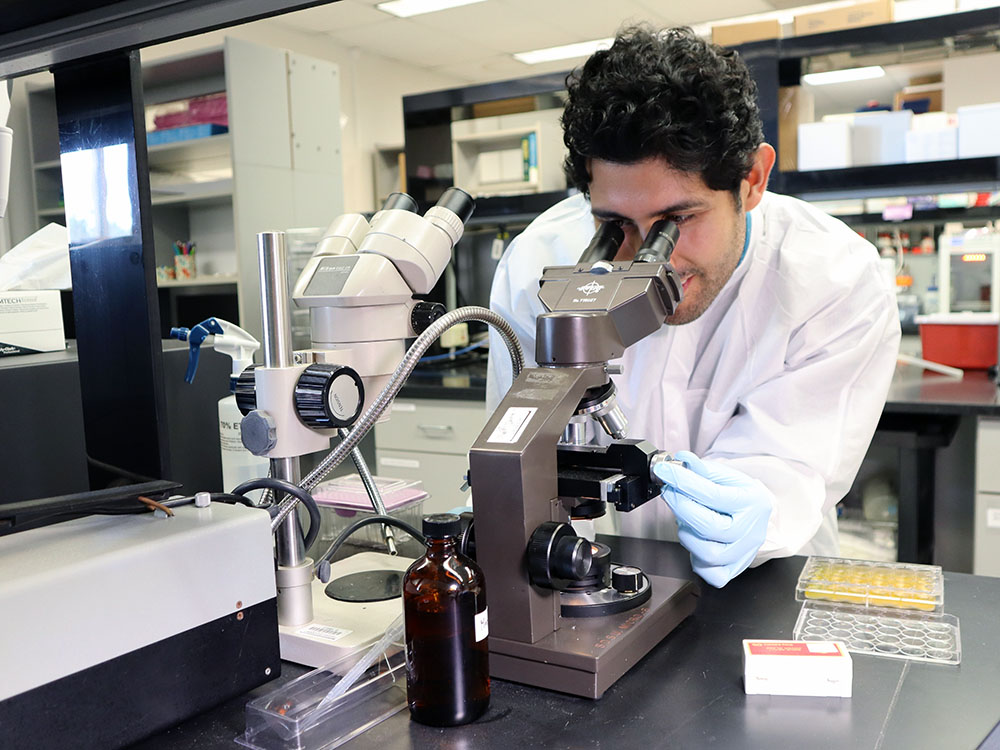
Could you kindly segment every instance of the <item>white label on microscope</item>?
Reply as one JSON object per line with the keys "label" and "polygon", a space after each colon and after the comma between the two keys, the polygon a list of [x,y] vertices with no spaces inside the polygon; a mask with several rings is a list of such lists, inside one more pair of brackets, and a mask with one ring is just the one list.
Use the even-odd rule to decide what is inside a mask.
{"label": "white label on microscope", "polygon": [[537,411],[537,407],[510,407],[504,415],[486,442],[512,444],[517,442],[526,429],[532,417]]}
{"label": "white label on microscope", "polygon": [[475,641],[478,643],[487,637],[489,632],[488,621],[488,607],[475,616]]}
{"label": "white label on microscope", "polygon": [[991,508],[987,510],[987,520],[986,524],[988,528],[1000,528],[1000,508]]}
{"label": "white label on microscope", "polygon": [[302,628],[297,631],[299,634],[318,638],[329,641],[336,641],[350,634],[353,631],[314,623]]}

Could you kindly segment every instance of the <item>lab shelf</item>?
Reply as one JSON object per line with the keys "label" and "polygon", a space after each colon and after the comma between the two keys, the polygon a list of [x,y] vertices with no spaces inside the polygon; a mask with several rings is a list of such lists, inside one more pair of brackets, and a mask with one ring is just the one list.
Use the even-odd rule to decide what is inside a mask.
{"label": "lab shelf", "polygon": [[193,287],[219,285],[234,285],[238,283],[239,277],[235,274],[219,274],[217,275],[196,276],[195,278],[184,280],[157,280],[157,287],[164,288]]}
{"label": "lab shelf", "polygon": [[63,216],[65,215],[65,211],[64,207],[53,207],[51,208],[44,208],[37,211],[38,217],[50,217]]}
{"label": "lab shelf", "polygon": [[160,144],[148,147],[149,163],[151,168],[167,164],[182,162],[196,162],[214,158],[229,158],[231,143],[230,133],[221,134],[194,139]]}
{"label": "lab shelf", "polygon": [[214,181],[182,183],[171,185],[151,186],[151,205],[214,204],[223,204],[232,200],[233,190],[232,178]]}
{"label": "lab shelf", "polygon": [[55,160],[49,160],[41,162],[38,162],[33,165],[35,170],[43,170],[60,169],[61,165],[61,161],[57,159]]}
{"label": "lab shelf", "polygon": [[537,125],[531,126],[505,129],[480,133],[470,133],[454,136],[452,140],[455,143],[461,144],[468,143],[487,143],[518,139],[538,131]]}
{"label": "lab shelf", "polygon": [[880,165],[802,172],[780,172],[780,190],[788,194],[806,197],[817,197],[837,195],[861,196],[866,195],[909,194],[988,190],[996,190],[1000,185],[1000,157],[982,157],[942,161]]}

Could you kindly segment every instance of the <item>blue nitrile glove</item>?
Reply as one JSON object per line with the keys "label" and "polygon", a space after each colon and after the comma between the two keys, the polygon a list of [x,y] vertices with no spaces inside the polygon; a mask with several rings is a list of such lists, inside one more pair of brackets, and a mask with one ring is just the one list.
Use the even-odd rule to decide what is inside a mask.
{"label": "blue nitrile glove", "polygon": [[681,451],[673,456],[685,466],[665,462],[657,463],[653,471],[664,484],[660,494],[677,517],[679,540],[690,553],[693,570],[711,585],[721,588],[750,565],[765,540],[770,515],[775,502],[773,494],[760,481],[721,463],[700,459],[691,452]]}

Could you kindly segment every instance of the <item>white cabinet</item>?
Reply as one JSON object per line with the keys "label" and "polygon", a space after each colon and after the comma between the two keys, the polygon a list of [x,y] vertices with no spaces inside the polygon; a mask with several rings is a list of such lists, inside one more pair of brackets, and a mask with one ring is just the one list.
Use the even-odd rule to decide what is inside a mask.
{"label": "white cabinet", "polygon": [[543,110],[456,121],[451,124],[452,152],[455,184],[477,196],[552,191],[566,189],[566,182],[562,167],[566,152],[559,122],[562,109]]}
{"label": "white cabinet", "polygon": [[[147,147],[156,266],[173,266],[174,240],[196,242],[197,275],[189,281],[159,281],[161,287],[190,287],[184,294],[216,293],[225,284],[238,296],[239,324],[261,339],[261,323],[256,234],[266,230],[327,226],[343,209],[340,127],[339,72],[333,63],[229,37],[223,45],[181,55],[142,61],[143,97],[146,107],[222,92],[226,94],[229,132]],[[39,226],[52,221],[65,224],[55,95],[52,83],[37,83],[28,87],[29,136],[35,215]],[[164,323],[170,317],[162,307]]]}
{"label": "white cabinet", "polygon": [[978,575],[1000,576],[1000,464],[996,461],[1000,451],[1000,419],[980,417],[978,423],[976,446],[976,485],[974,527],[973,573]]}
{"label": "white cabinet", "polygon": [[396,398],[389,421],[375,425],[376,475],[404,479],[420,479],[430,495],[423,506],[426,513],[444,512],[465,503],[470,491],[461,489],[468,467],[468,451],[484,427],[488,417],[483,401],[455,401],[439,399],[414,399]]}

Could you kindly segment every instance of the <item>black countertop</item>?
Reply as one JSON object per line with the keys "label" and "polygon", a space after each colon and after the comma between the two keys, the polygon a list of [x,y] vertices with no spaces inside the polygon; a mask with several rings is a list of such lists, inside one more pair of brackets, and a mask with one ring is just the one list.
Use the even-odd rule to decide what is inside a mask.
{"label": "black countertop", "polygon": [[[988,377],[985,371],[969,370],[961,380],[924,370],[912,365],[898,364],[883,411],[893,413],[917,413],[963,415],[1000,415],[1000,390]],[[485,360],[469,364],[417,369],[399,392],[403,398],[426,398],[472,400],[485,400],[486,372]]]}
{"label": "black countertop", "polygon": [[[1000,579],[945,573],[945,611],[961,618],[962,665],[946,666],[854,654],[853,699],[745,695],[742,683],[741,642],[743,638],[790,638],[801,605],[793,599],[795,584],[804,560],[799,557],[774,560],[746,572],[720,591],[704,585],[697,610],[597,702],[494,679],[490,711],[480,720],[463,728],[437,729],[412,723],[404,710],[343,746],[352,749],[407,750],[438,748],[509,749],[533,747],[560,748],[778,748],[911,750],[979,747],[1000,719],[1000,660],[996,624],[1000,616]],[[228,748],[244,727],[243,707],[248,698],[274,690],[274,682],[135,746],[144,750]],[[664,575],[690,575],[686,553],[676,544],[646,540],[610,540],[618,551],[616,558]],[[282,681],[304,673],[302,668],[286,664]]]}

